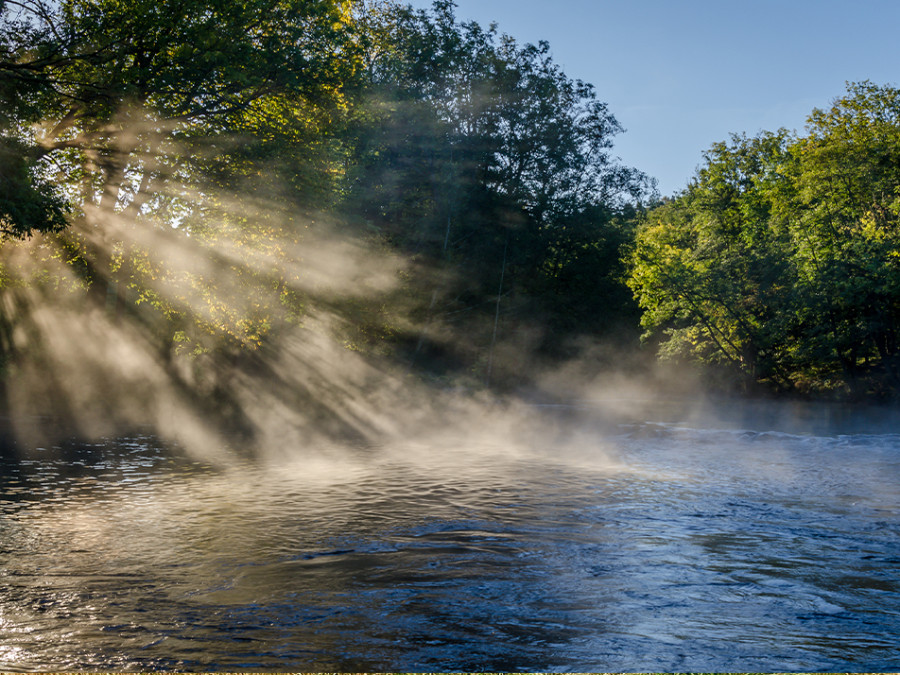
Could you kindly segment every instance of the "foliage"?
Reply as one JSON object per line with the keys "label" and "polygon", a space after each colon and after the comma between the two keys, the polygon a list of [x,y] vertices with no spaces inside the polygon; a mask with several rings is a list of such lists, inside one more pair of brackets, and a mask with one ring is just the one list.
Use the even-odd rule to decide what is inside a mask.
{"label": "foliage", "polygon": [[712,147],[698,176],[683,194],[653,210],[640,230],[632,257],[630,284],[644,311],[642,322],[649,334],[662,336],[663,352],[729,363],[752,381],[766,381],[778,388],[872,390],[882,392],[898,387],[898,311],[900,307],[900,229],[900,90],[865,82],[849,85],[847,94],[827,109],[812,112],[805,136],[766,132],[754,138],[738,137]]}
{"label": "foliage", "polygon": [[569,79],[552,60],[547,43],[521,45],[495,28],[456,21],[451,2],[436,2],[431,13],[383,3],[365,15],[367,87],[363,104],[351,113],[353,142],[345,210],[422,262],[423,275],[410,287],[419,294],[420,313],[450,329],[456,324],[466,336],[488,342],[488,334],[508,336],[530,327],[544,333],[541,346],[548,350],[579,334],[609,332],[631,317],[632,302],[621,280],[620,246],[628,236],[617,215],[652,194],[652,182],[639,172],[619,165],[610,154],[612,139],[622,129],[590,85]]}
{"label": "foliage", "polygon": [[[176,334],[209,343],[257,347],[282,310],[280,296],[292,307],[298,302],[285,296],[287,279],[272,279],[272,265],[263,273],[250,260],[288,254],[279,242],[290,216],[273,223],[272,212],[262,201],[288,185],[287,201],[327,194],[334,186],[338,154],[327,136],[344,107],[342,91],[356,70],[348,3],[339,0],[190,0],[176,3],[139,0],[27,0],[0,4],[0,141],[0,220],[4,234],[20,236],[69,228],[57,241],[64,248],[78,249],[79,271],[98,300],[147,319],[154,311],[166,343]],[[233,284],[221,284],[226,268],[233,274]],[[235,255],[222,261],[223,248]]]}
{"label": "foliage", "polygon": [[260,143],[287,136],[295,139],[318,113],[315,108],[339,106],[339,87],[355,62],[344,47],[346,8],[340,0],[193,0],[178,3],[143,0],[67,0],[57,3],[29,0],[19,3],[3,2],[1,19],[4,38],[0,46],[0,94],[5,113],[4,132],[29,141],[35,154],[55,163],[54,181],[71,184],[68,197],[101,204],[104,199],[119,207],[136,200],[140,206],[148,193],[159,191],[169,177],[191,175],[223,166],[210,161],[223,155],[241,167],[232,139],[237,135]]}
{"label": "foliage", "polygon": [[14,138],[0,137],[0,235],[15,238],[27,237],[32,231],[58,231],[65,228],[65,201],[49,182],[44,179],[28,147]]}
{"label": "foliage", "polygon": [[[301,321],[312,306],[352,324],[345,344],[381,354],[394,350],[414,362],[423,346],[435,350],[438,328],[469,350],[452,358],[455,368],[499,372],[494,344],[532,333],[545,353],[585,334],[609,333],[635,321],[635,304],[623,283],[622,248],[631,237],[633,219],[653,192],[652,180],[620,164],[610,152],[621,126],[590,85],[570,79],[551,58],[549,44],[522,45],[491,27],[457,21],[452,1],[440,0],[427,12],[389,2],[355,3],[339,0],[8,0],[0,4],[0,226],[10,238],[45,232],[39,246],[53,246],[94,307],[139,325],[169,366],[192,355],[198,361],[221,353],[226,362],[276,346],[281,332]],[[385,246],[408,261],[406,275],[392,291],[374,299],[344,287],[342,298],[318,290],[311,220],[337,222],[339,233],[382,253]],[[352,258],[332,267],[354,266]]]}
{"label": "foliage", "polygon": [[[590,85],[568,77],[552,59],[549,44],[520,44],[494,27],[457,21],[451,0],[437,0],[430,12],[380,0],[165,0],[7,0],[0,2],[0,236],[9,240],[45,233],[34,250],[66,264],[73,291],[143,326],[166,356],[254,353],[271,345],[315,305],[352,323],[345,344],[381,354],[394,350],[414,364],[425,352],[488,379],[497,368],[496,345],[517,342],[557,356],[583,336],[630,334],[638,319],[664,355],[714,364],[778,390],[891,392],[900,385],[900,91],[866,82],[855,84],[828,109],[812,111],[805,135],[779,131],[715,144],[687,191],[658,202],[652,180],[615,160],[611,145],[622,127]],[[343,285],[342,294],[317,293],[311,221],[321,217],[371,250],[400,252],[408,263],[390,292],[371,299]],[[0,271],[6,290],[27,286],[8,268]],[[38,274],[46,288],[59,287],[49,266]],[[358,264],[350,257],[334,269]]]}

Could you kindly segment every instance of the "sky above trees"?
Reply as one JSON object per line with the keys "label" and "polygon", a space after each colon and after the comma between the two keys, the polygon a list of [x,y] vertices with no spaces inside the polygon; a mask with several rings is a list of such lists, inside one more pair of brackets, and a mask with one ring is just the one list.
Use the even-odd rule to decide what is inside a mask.
{"label": "sky above trees", "polygon": [[[868,80],[881,84],[898,84],[900,41],[896,41],[896,28],[900,23],[900,4],[894,0],[866,0],[855,3],[832,0],[761,0],[751,3],[692,0],[683,3],[666,0],[563,0],[552,4],[541,0],[457,0],[457,16],[462,20],[473,19],[484,25],[496,20],[499,29],[524,42],[548,41],[555,58],[569,76],[593,83],[627,132],[616,139],[615,152],[627,163],[657,178],[663,196],[683,189],[703,160],[702,153],[734,132],[753,134],[782,127],[802,131],[811,109],[826,107],[844,92],[846,82]],[[415,7],[430,7],[430,0],[413,0]]]}

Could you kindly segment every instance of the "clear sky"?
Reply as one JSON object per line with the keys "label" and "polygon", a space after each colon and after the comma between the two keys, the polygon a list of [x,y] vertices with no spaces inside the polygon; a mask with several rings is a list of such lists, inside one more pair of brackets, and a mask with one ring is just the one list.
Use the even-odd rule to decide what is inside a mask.
{"label": "clear sky", "polygon": [[[499,30],[523,42],[549,41],[555,59],[569,76],[595,84],[599,98],[604,101],[627,131],[616,138],[614,151],[624,162],[658,178],[661,195],[669,195],[684,188],[702,161],[703,151],[733,132],[752,134],[782,127],[803,131],[807,115],[816,107],[826,107],[845,91],[845,82],[869,79],[877,84],[900,85],[900,0],[457,0],[457,18],[487,25],[496,21]],[[431,7],[431,0],[415,0],[409,3],[417,7]]]}

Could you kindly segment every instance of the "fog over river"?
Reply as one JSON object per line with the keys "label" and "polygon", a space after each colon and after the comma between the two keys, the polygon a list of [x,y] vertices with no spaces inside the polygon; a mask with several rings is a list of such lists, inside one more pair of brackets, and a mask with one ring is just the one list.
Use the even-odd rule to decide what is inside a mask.
{"label": "fog over river", "polygon": [[149,434],[6,453],[0,473],[0,671],[95,670],[526,671],[900,671],[900,430],[886,412],[862,417],[835,409],[734,405],[714,417],[660,407],[629,416],[604,414],[598,407],[533,406],[531,424],[555,431],[508,445],[496,434],[463,433],[376,447],[295,449],[272,461],[202,464]]}

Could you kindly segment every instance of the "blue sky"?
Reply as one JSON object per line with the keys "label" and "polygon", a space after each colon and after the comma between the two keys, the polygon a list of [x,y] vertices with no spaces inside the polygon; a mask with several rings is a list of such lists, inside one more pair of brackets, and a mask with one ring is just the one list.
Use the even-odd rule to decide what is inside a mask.
{"label": "blue sky", "polygon": [[[755,133],[782,127],[802,131],[808,114],[816,107],[825,107],[845,91],[845,82],[869,79],[878,84],[900,85],[900,0],[626,0],[457,0],[457,17],[487,25],[495,20],[500,30],[524,42],[549,41],[553,55],[569,76],[591,82],[627,132],[617,137],[614,151],[624,162],[658,178],[660,193],[667,195],[683,189],[703,160],[703,151],[733,132]],[[415,7],[430,7],[430,0],[414,0]]]}

